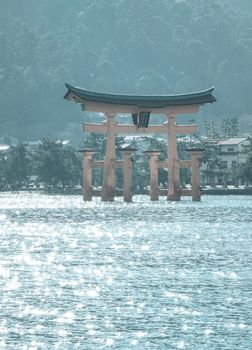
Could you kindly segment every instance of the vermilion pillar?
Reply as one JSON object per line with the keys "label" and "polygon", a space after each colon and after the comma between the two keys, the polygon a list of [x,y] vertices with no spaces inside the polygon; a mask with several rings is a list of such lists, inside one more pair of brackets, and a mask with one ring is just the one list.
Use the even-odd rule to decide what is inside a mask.
{"label": "vermilion pillar", "polygon": [[188,150],[191,154],[191,158],[192,176],[192,200],[195,201],[200,201],[201,199],[200,179],[200,160],[202,155],[203,149],[195,149],[197,148]]}
{"label": "vermilion pillar", "polygon": [[158,157],[160,153],[161,152],[157,151],[153,150],[154,151],[147,151],[146,154],[149,155],[150,159],[149,161],[150,171],[150,199],[153,201],[158,201],[159,197],[159,193],[158,176]]}
{"label": "vermilion pillar", "polygon": [[92,189],[93,191],[92,184],[92,157],[95,152],[91,150],[85,149],[87,150],[83,150],[83,159],[82,163],[83,169],[83,197],[84,201],[92,201]]}
{"label": "vermilion pillar", "polygon": [[167,199],[171,201],[179,201],[180,199],[180,183],[178,161],[177,149],[176,138],[176,115],[174,114],[169,114],[167,115],[168,119],[168,195]]}
{"label": "vermilion pillar", "polygon": [[107,121],[106,119],[105,125],[107,129],[107,137],[106,152],[104,161],[103,180],[101,197],[102,201],[114,201],[115,178],[115,119],[114,121],[115,116],[113,115],[109,115],[108,113],[107,117]]}
{"label": "vermilion pillar", "polygon": [[132,194],[133,196],[132,189],[132,155],[135,150],[136,149],[130,148],[126,148],[122,150],[123,154],[123,160],[124,178],[123,193],[124,201],[127,202],[132,202]]}

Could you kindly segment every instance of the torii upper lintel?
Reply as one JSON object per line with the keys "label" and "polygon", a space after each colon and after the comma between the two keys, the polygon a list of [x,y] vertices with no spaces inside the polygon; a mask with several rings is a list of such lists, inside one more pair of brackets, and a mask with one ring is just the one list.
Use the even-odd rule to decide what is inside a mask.
{"label": "torii upper lintel", "polygon": [[76,87],[66,84],[68,90],[64,97],[65,99],[81,104],[83,110],[92,112],[119,113],[135,113],[148,112],[159,113],[161,114],[169,112],[180,113],[192,113],[197,112],[200,106],[207,103],[212,103],[216,101],[215,97],[212,94],[214,88],[196,92],[176,95],[133,95],[111,94],[96,92]]}

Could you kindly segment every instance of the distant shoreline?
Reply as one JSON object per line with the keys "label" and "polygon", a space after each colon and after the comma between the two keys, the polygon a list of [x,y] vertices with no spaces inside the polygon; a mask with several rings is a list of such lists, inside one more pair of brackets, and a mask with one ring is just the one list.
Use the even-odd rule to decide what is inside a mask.
{"label": "distant shoreline", "polygon": [[202,195],[206,194],[209,195],[252,195],[252,189],[251,187],[249,188],[228,188],[220,188],[206,189],[202,189]]}
{"label": "distant shoreline", "polygon": [[[48,190],[42,189],[29,189],[25,190],[25,189],[17,191],[0,191],[1,194],[13,194],[32,193],[36,193],[46,195],[82,195],[82,191],[81,187],[76,189],[52,189]],[[252,187],[248,187],[250,188],[220,188],[202,189],[202,195],[219,195],[217,196],[226,195],[252,195]],[[147,191],[146,193],[134,193],[134,195],[148,195]],[[98,194],[99,193],[94,193],[93,195],[95,198]],[[119,189],[118,193],[122,192]]]}

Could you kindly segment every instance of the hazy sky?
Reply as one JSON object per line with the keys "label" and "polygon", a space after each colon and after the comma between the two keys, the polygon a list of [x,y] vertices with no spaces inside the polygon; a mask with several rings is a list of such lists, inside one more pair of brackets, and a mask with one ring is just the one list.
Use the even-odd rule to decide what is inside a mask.
{"label": "hazy sky", "polygon": [[227,1],[235,7],[244,11],[251,11],[252,13],[252,0],[229,0]]}

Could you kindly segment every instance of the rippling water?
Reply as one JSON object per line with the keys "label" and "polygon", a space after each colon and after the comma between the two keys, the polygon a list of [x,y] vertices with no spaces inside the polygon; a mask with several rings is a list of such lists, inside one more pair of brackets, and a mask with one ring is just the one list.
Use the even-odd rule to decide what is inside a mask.
{"label": "rippling water", "polygon": [[101,203],[99,199],[94,202],[84,204],[79,196],[48,196],[32,194],[0,194],[0,232],[1,236],[0,255],[0,349],[80,349],[89,350],[112,349],[162,350],[167,349],[237,349],[252,349],[252,205],[252,197],[242,196],[204,197],[200,204],[184,198],[180,203],[168,203],[163,199],[157,203],[151,203],[147,197],[138,196],[133,204],[124,204],[120,200],[112,204]]}

